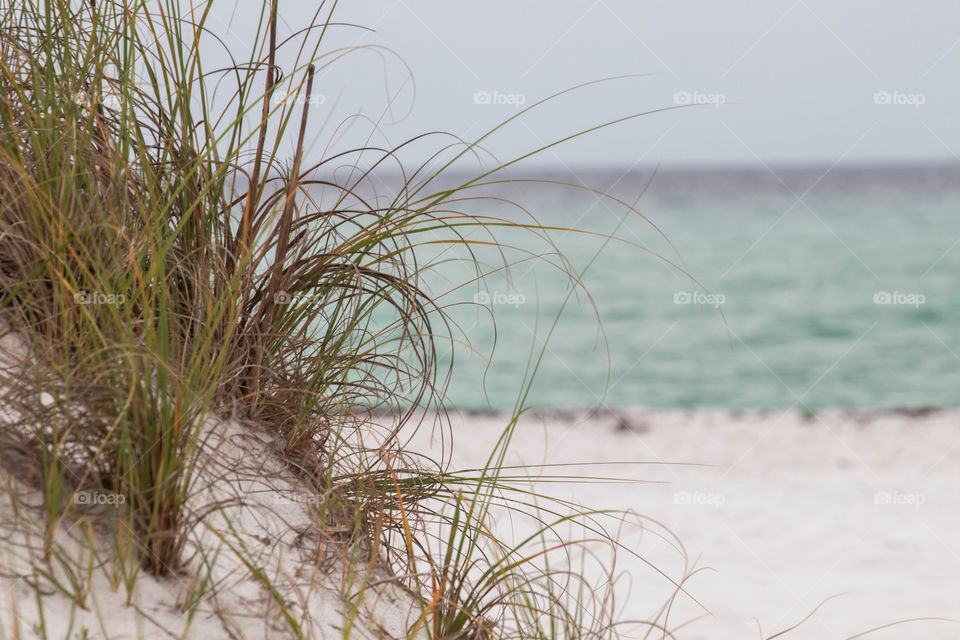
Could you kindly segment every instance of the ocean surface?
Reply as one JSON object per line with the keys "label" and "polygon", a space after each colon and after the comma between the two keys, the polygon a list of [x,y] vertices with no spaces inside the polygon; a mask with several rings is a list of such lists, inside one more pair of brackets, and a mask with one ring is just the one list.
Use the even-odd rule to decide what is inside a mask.
{"label": "ocean surface", "polygon": [[[818,408],[960,407],[960,165],[919,167],[830,167],[727,170],[594,171],[549,177],[599,188],[636,207],[638,214],[586,190],[522,183],[497,187],[491,195],[508,198],[525,210],[494,200],[467,203],[461,208],[474,214],[524,220],[529,215],[552,229],[549,239],[529,231],[498,230],[499,249],[477,244],[477,257],[491,271],[505,258],[515,264],[461,288],[455,287],[477,276],[467,260],[445,260],[426,272],[425,281],[456,323],[457,346],[441,345],[442,366],[453,364],[446,401],[459,409],[504,411],[521,404],[542,409],[696,408],[700,407],[814,410]],[[490,240],[477,230],[469,238]],[[573,226],[591,233],[564,231]]]}

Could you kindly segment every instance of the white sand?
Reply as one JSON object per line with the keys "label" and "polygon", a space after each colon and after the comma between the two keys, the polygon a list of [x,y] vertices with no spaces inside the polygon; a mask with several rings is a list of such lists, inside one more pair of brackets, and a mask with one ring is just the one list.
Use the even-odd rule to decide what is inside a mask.
{"label": "white sand", "polygon": [[[854,414],[833,411],[806,418],[797,414],[672,411],[615,416],[524,418],[519,425],[508,462],[526,464],[588,462],[596,464],[552,471],[567,474],[619,476],[652,483],[538,483],[535,489],[597,508],[629,509],[662,523],[683,542],[690,564],[713,569],[696,574],[685,586],[711,613],[680,630],[676,638],[722,640],[767,637],[800,621],[826,598],[841,593],[786,639],[842,639],[898,619],[932,616],[960,619],[960,484],[960,411],[913,416],[894,413]],[[296,538],[311,523],[293,477],[284,474],[254,431],[226,422],[203,473],[221,477],[226,470],[244,471],[229,482],[216,483],[226,494],[195,496],[198,505],[242,495],[245,504],[226,508],[240,533],[235,537],[270,574],[311,637],[341,637],[345,617],[338,583],[312,573],[312,549]],[[210,516],[191,539],[192,549],[220,550],[207,570],[219,582],[217,598],[204,600],[184,637],[221,638],[228,627],[245,638],[285,637],[279,609],[215,532],[227,533],[222,516]],[[95,578],[87,610],[78,610],[73,638],[85,627],[96,637],[124,638],[181,636],[188,624],[180,609],[190,586],[179,579],[157,580],[141,574],[133,607],[126,606],[122,585],[116,593],[102,576]],[[0,635],[11,636],[14,607],[26,638],[37,618],[29,568],[10,549],[23,551],[23,514],[14,521],[4,498],[0,524],[20,527],[4,544]],[[650,619],[672,592],[672,584],[641,561],[621,551],[616,566],[618,603],[622,618]],[[352,637],[397,637],[410,619],[414,601],[402,591],[371,590]],[[497,416],[454,416],[454,468],[481,466],[505,423]],[[631,523],[622,530],[622,543],[678,581],[690,568],[663,530],[650,521],[643,527]],[[960,637],[960,624],[921,622],[871,634],[871,638],[922,638],[935,640]],[[45,586],[43,600],[50,637],[62,637],[71,607],[68,599]],[[678,596],[667,624],[671,629],[704,612],[689,596]],[[500,536],[522,535],[525,523],[501,521],[496,529]],[[427,453],[440,445],[422,431],[412,444]],[[265,459],[268,482],[256,480]],[[653,464],[614,466],[602,464],[618,461]],[[588,577],[602,583],[602,573],[586,571]],[[679,466],[667,462],[699,463],[712,466]]]}
{"label": "white sand", "polygon": [[[141,571],[129,606],[124,584],[110,585],[109,570],[93,569],[85,579],[87,597],[81,608],[45,580],[36,578],[33,568],[51,569],[42,559],[42,525],[39,494],[2,472],[0,477],[0,638],[40,637],[41,614],[48,638],[100,638],[114,640],[141,638],[201,638],[205,640],[233,637],[248,639],[294,637],[278,599],[300,627],[305,638],[342,638],[348,626],[351,638],[366,639],[402,636],[419,613],[419,606],[411,595],[387,580],[382,570],[337,558],[337,549],[318,555],[312,508],[316,503],[316,494],[306,491],[292,472],[275,454],[261,431],[235,423],[210,420],[193,493],[188,502],[187,512],[202,519],[191,529],[185,554],[187,569],[181,574],[157,579]],[[83,567],[90,552],[65,523],[59,530],[57,555]],[[185,615],[187,599],[202,592],[194,616]],[[270,578],[274,594],[250,571],[253,566]],[[356,616],[344,604],[344,594],[355,595]],[[107,539],[99,539],[102,559],[112,555]],[[70,584],[56,559],[52,564],[59,581]],[[359,590],[365,578],[376,587]],[[352,567],[351,580],[345,577],[344,566]],[[35,585],[40,585],[40,608]]]}
{"label": "white sand", "polygon": [[[548,462],[693,462],[715,466],[581,466],[564,473],[626,476],[665,484],[539,484],[537,489],[592,507],[631,509],[665,524],[683,543],[692,562],[713,569],[693,576],[686,588],[713,614],[683,629],[678,638],[721,640],[768,637],[800,621],[827,597],[848,592],[824,605],[814,617],[784,638],[845,638],[897,619],[932,616],[960,619],[960,437],[960,411],[917,416],[894,413],[858,414],[830,411],[806,418],[795,413],[668,412],[630,413],[631,429],[618,428],[616,416],[523,418],[516,433],[511,462],[533,464]],[[621,552],[617,567],[625,576],[616,589],[626,618],[649,618],[670,591],[670,584],[641,562]],[[481,465],[504,423],[504,418],[488,416],[454,417],[454,467]],[[678,553],[654,534],[657,529],[628,526],[621,541],[678,580],[685,570]],[[960,638],[960,625],[943,622],[920,622],[870,634],[869,638]],[[670,616],[670,628],[703,612],[690,599],[680,595]],[[430,449],[424,436],[417,446]]]}

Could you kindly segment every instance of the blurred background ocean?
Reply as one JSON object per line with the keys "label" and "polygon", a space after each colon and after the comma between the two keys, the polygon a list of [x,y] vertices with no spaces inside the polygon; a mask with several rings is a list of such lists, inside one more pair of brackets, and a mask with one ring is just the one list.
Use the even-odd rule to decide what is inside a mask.
{"label": "blurred background ocean", "polygon": [[[703,407],[813,410],[817,408],[947,407],[960,405],[960,299],[955,276],[960,267],[960,168],[944,165],[695,170],[599,171],[551,177],[590,185],[630,202],[665,234],[703,289],[638,245],[680,264],[678,256],[647,220],[587,191],[527,184],[497,187],[497,193],[526,207],[542,225],[586,228],[598,236],[556,231],[550,235],[591,296],[572,297],[560,313],[570,287],[568,275],[538,259],[513,265],[508,277],[498,274],[442,298],[471,347],[456,346],[448,404],[460,409],[501,411],[513,408],[529,368],[558,316],[526,404],[543,409],[623,409],[645,407],[695,408]],[[436,293],[464,278],[466,266],[452,261],[431,272],[426,280]],[[523,249],[543,254],[545,243],[525,233],[500,238],[514,247],[506,257],[520,259]],[[519,210],[490,201],[471,204],[470,212],[520,217]],[[492,309],[496,327],[488,313],[473,301]],[[443,348],[445,367],[451,350]]]}
{"label": "blurred background ocean", "polygon": [[[960,246],[960,129],[955,125],[960,63],[960,3],[832,2],[825,0],[701,3],[557,0],[546,13],[538,3],[372,0],[338,5],[339,21],[371,29],[331,28],[326,42],[351,54],[325,68],[317,84],[320,129],[313,158],[371,143],[392,148],[427,131],[450,132],[403,147],[412,168],[443,145],[479,141],[467,156],[508,161],[544,149],[522,163],[532,175],[589,184],[633,203],[651,177],[650,166],[663,165],[637,206],[671,241],[712,298],[656,258],[624,242],[558,231],[551,235],[576,272],[593,262],[582,280],[592,299],[581,296],[568,303],[548,343],[526,404],[541,408],[721,407],[787,409],[960,406],[960,332],[956,284]],[[514,407],[530,366],[570,290],[563,274],[535,260],[441,298],[464,334],[455,351],[447,403],[460,409],[504,411]],[[589,193],[523,183],[489,192],[519,202],[545,224],[614,233],[624,210]],[[628,216],[615,235],[677,260],[671,248],[646,221]],[[445,293],[473,276],[467,264],[450,261],[424,276],[432,292]],[[491,200],[465,206],[470,213],[521,217],[521,211]],[[545,249],[537,239],[519,232],[499,239],[517,247],[507,257]],[[236,29],[242,11],[221,15],[222,23]],[[497,334],[487,312],[470,303],[487,303],[497,318]],[[546,102],[548,95],[601,80]],[[477,248],[495,266],[497,254]]]}

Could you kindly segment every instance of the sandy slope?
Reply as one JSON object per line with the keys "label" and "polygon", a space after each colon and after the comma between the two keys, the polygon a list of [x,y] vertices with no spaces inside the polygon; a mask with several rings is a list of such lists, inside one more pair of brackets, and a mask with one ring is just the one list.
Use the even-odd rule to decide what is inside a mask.
{"label": "sandy slope", "polygon": [[[562,485],[541,483],[537,488],[594,507],[631,509],[663,523],[678,536],[696,566],[713,568],[693,576],[687,588],[713,614],[686,627],[678,637],[710,640],[758,638],[771,635],[800,621],[824,599],[842,592],[788,638],[844,638],[894,620],[925,616],[960,617],[960,463],[960,411],[856,414],[834,411],[816,414],[703,411],[635,412],[624,416],[563,416],[523,418],[517,432],[512,455],[513,462],[693,462],[712,466],[579,467],[571,472],[625,476],[664,483],[603,485],[581,483]],[[618,567],[623,574],[617,592],[627,618],[648,618],[670,591],[670,585],[641,562],[621,552]],[[454,416],[455,467],[481,464],[505,421],[500,416]],[[623,542],[679,580],[685,569],[677,550],[657,536],[657,526],[625,528]],[[923,622],[870,635],[874,638],[958,639],[960,626],[939,622]],[[689,598],[679,597],[671,615],[672,626],[703,612]],[[417,446],[436,449],[424,435]]]}
{"label": "sandy slope", "polygon": [[[295,637],[280,602],[308,638],[342,638],[349,627],[351,639],[400,637],[420,610],[410,594],[392,585],[378,569],[368,579],[377,586],[360,592],[356,587],[366,574],[366,565],[355,567],[353,584],[344,582],[344,561],[337,558],[337,549],[319,550],[311,508],[317,500],[278,457],[260,429],[211,419],[207,424],[205,443],[198,467],[197,489],[189,499],[188,512],[201,518],[192,529],[186,551],[187,569],[181,574],[159,579],[140,573],[129,605],[122,580],[111,586],[110,571],[92,570],[87,576],[86,598],[80,608],[48,581],[36,578],[35,568],[50,569],[42,560],[42,525],[39,516],[40,496],[3,472],[0,477],[0,638],[41,637],[36,584],[47,637],[72,639],[199,638],[206,640],[233,637],[247,639]],[[58,534],[58,552],[75,566],[86,566],[89,550],[65,522]],[[274,594],[256,577],[250,567],[256,567],[269,577]],[[356,616],[344,604],[344,592],[355,596]],[[101,558],[111,558],[109,543],[100,538]],[[194,615],[185,614],[191,597],[200,597]],[[71,584],[64,571],[54,571],[63,585]]]}

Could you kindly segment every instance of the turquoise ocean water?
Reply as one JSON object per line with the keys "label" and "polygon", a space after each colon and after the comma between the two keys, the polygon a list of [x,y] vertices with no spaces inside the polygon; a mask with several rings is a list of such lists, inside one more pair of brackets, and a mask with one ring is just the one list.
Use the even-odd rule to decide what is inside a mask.
{"label": "turquoise ocean water", "polygon": [[[513,407],[529,370],[531,354],[538,355],[554,320],[558,318],[526,403],[544,409],[699,407],[795,409],[959,406],[960,395],[960,167],[951,166],[659,171],[636,207],[665,233],[703,289],[647,251],[659,253],[679,264],[679,258],[649,222],[587,192],[527,185],[498,188],[498,193],[525,206],[542,224],[616,235],[620,240],[561,231],[550,235],[589,293],[569,298],[569,277],[542,259],[515,263],[508,278],[501,273],[443,296],[469,347],[456,346],[448,404],[470,410],[507,410]],[[633,203],[650,178],[651,171],[579,173],[575,178]],[[524,231],[500,236],[510,260],[545,252],[546,244]],[[440,293],[470,274],[467,265],[451,261],[426,277],[432,291]],[[470,204],[471,212],[522,219],[521,212],[493,201]],[[480,256],[495,265],[493,255],[480,249]],[[443,347],[444,364],[449,362],[450,349]]]}

